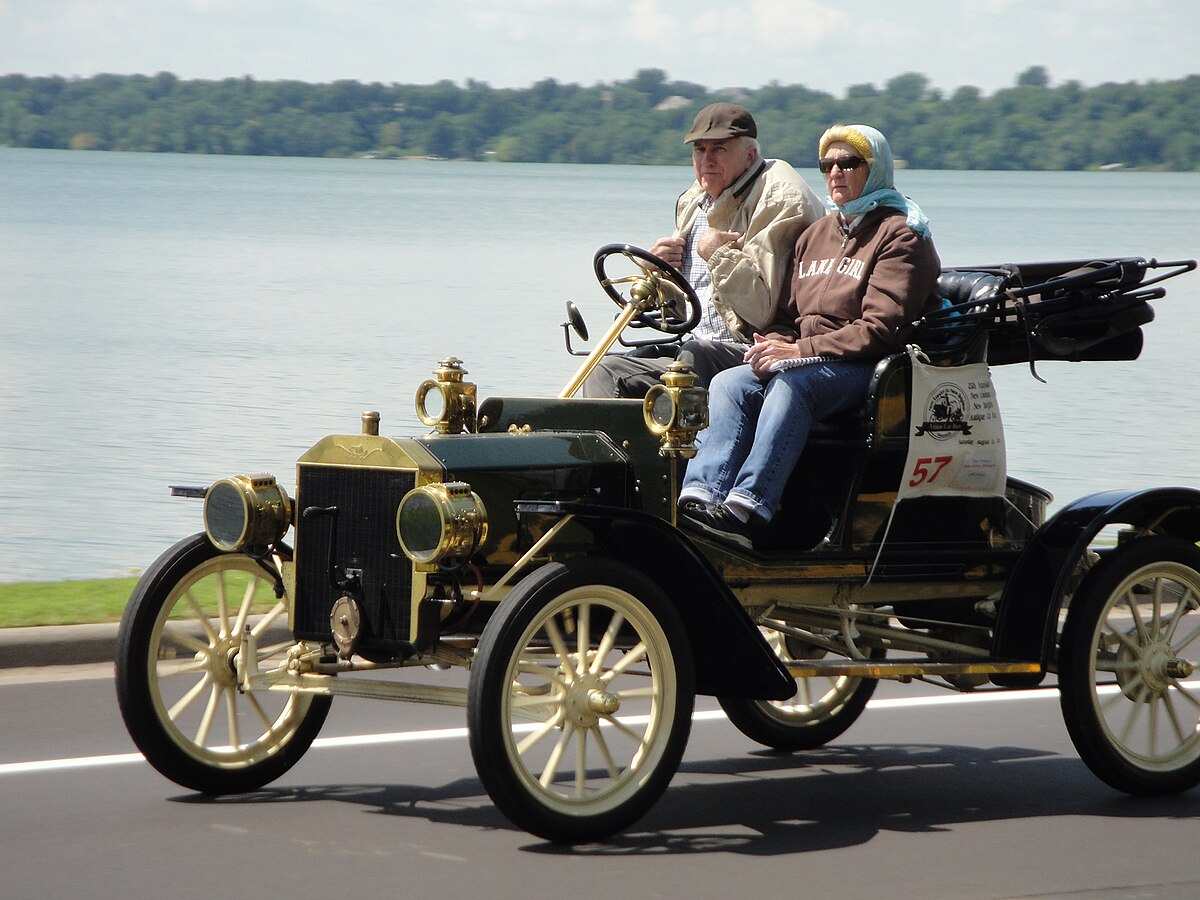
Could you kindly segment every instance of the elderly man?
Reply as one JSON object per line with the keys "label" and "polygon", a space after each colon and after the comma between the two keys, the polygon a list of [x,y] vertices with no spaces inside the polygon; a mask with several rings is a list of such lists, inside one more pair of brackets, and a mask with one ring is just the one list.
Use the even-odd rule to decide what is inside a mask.
{"label": "elderly man", "polygon": [[676,232],[656,242],[649,250],[678,269],[697,292],[703,312],[699,323],[681,342],[638,348],[626,354],[607,357],[582,384],[584,397],[642,397],[676,358],[690,364],[704,387],[720,371],[741,363],[755,332],[763,330],[774,320],[784,291],[794,243],[805,227],[825,215],[824,205],[797,172],[783,160],[761,158],[755,121],[748,110],[732,103],[715,103],[699,111],[683,142],[691,144],[696,182],[676,200]]}

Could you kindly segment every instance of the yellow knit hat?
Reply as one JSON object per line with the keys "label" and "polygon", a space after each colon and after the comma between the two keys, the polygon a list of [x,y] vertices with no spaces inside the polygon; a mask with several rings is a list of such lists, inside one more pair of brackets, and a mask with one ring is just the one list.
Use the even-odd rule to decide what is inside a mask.
{"label": "yellow knit hat", "polygon": [[836,142],[844,142],[849,144],[865,159],[872,159],[872,152],[870,143],[864,134],[850,126],[838,124],[831,127],[824,132],[819,143],[819,158],[824,158],[827,149],[830,144]]}

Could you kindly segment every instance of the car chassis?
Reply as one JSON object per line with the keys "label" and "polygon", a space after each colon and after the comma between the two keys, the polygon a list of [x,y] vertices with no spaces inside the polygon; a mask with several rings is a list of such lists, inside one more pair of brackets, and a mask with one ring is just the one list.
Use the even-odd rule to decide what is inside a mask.
{"label": "car chassis", "polygon": [[[239,475],[173,492],[204,499],[204,530],[168,549],[139,579],[121,625],[116,663],[119,706],[134,742],[155,769],[188,789],[215,795],[253,791],[283,775],[313,743],[336,694],[466,707],[471,751],[481,782],[499,809],[516,824],[548,840],[566,843],[602,839],[634,823],[665,792],[686,747],[695,694],[715,695],[735,727],[765,746],[792,752],[823,746],[860,716],[880,679],[929,681],[961,692],[1033,687],[1056,675],[1064,719],[1081,758],[1105,783],[1132,794],[1178,793],[1200,782],[1200,682],[1192,680],[1200,648],[1200,491],[1184,487],[1102,492],[1069,503],[1047,520],[1048,493],[1010,476],[1003,496],[931,496],[897,501],[912,427],[910,354],[880,360],[864,408],[815,427],[775,520],[748,551],[680,527],[675,505],[684,468],[707,421],[707,397],[685,365],[674,365],[643,401],[575,398],[586,376],[634,327],[649,327],[676,341],[695,324],[698,302],[679,272],[638,247],[608,245],[596,253],[595,274],[620,311],[590,352],[567,350],[587,358],[557,398],[491,397],[480,403],[459,359],[445,358],[416,392],[417,415],[430,433],[409,438],[382,437],[378,412],[363,412],[360,433],[325,436],[298,459],[294,499],[269,474]],[[1194,269],[1196,262],[1127,258],[947,269],[939,280],[939,300],[903,337],[936,365],[1029,363],[1137,358],[1163,280]],[[466,688],[377,675],[413,667],[469,669]],[[586,342],[583,320],[568,303],[571,327]]]}

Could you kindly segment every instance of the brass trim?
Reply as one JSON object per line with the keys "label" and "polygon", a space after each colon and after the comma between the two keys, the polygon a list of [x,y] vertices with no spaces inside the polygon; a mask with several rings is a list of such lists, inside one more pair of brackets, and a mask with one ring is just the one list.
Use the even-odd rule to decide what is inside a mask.
{"label": "brass trim", "polygon": [[560,392],[559,399],[571,398],[603,358],[632,319],[642,311],[633,303],[629,303],[621,311],[605,334],[599,341],[573,377]]}
{"label": "brass trim", "polygon": [[785,663],[790,674],[797,678],[830,677],[844,676],[889,679],[907,678],[928,675],[938,676],[972,674],[986,675],[995,674],[1038,674],[1044,671],[1043,665],[1035,662],[999,662],[989,661],[943,662],[916,660],[878,661],[838,660],[803,661]]}

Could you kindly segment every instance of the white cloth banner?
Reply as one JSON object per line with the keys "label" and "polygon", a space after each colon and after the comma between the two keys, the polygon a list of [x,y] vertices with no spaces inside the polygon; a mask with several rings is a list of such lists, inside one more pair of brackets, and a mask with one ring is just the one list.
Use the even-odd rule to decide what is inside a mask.
{"label": "white cloth banner", "polygon": [[908,350],[912,361],[912,399],[908,457],[897,500],[934,495],[1004,496],[1006,488],[1006,456],[1002,423],[990,372],[985,363],[948,367],[930,366],[918,348],[910,346]]}

